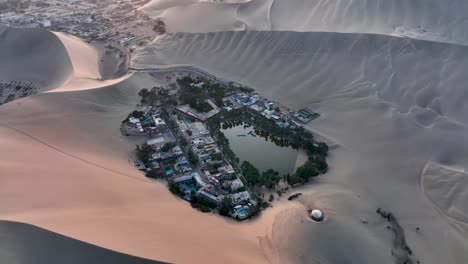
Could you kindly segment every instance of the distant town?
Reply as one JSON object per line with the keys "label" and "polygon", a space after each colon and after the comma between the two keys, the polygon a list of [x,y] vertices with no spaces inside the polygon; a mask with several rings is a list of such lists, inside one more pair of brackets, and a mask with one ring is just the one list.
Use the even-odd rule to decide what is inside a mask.
{"label": "distant town", "polygon": [[[148,177],[167,180],[170,191],[203,212],[217,212],[221,215],[241,220],[249,218],[269,206],[275,191],[279,196],[291,187],[305,183],[312,177],[325,173],[328,168],[326,161],[329,146],[314,140],[312,134],[301,126],[318,117],[317,113],[307,108],[294,111],[260,96],[253,89],[234,83],[217,82],[196,74],[180,77],[176,81],[165,87],[157,87],[142,89],[139,93],[141,100],[139,108],[128,115],[121,125],[121,133],[126,136],[146,137],[146,142],[136,147],[134,165]],[[251,125],[256,130],[248,131],[249,136],[255,137],[265,133],[273,141],[306,150],[309,158],[294,174],[282,175],[273,170],[261,172],[252,164],[247,161],[239,164],[239,160],[229,146],[229,142],[220,129],[222,125],[236,124],[240,122]],[[270,194],[268,202],[264,194]]]}
{"label": "distant town", "polygon": [[[315,141],[312,134],[302,127],[320,115],[309,108],[292,110],[257,94],[253,89],[233,82],[222,80],[197,68],[184,69],[191,74],[182,76],[167,86],[147,88],[140,91],[141,103],[121,124],[121,135],[145,138],[146,142],[136,147],[134,165],[148,177],[166,180],[172,193],[191,203],[192,207],[204,212],[214,212],[240,220],[249,218],[269,206],[275,193],[278,197],[293,187],[307,182],[311,178],[324,173],[329,169],[326,160],[328,149],[326,144]],[[166,33],[165,22],[150,17],[139,10],[148,0],[135,1],[89,0],[0,0],[0,24],[24,28],[39,28],[71,34],[89,42],[104,42],[108,51],[115,49],[123,56],[124,51],[129,54],[138,47],[144,46],[157,36]],[[296,149],[304,149],[309,159],[292,174],[283,175],[272,169],[261,171],[248,161],[241,162],[230,147],[229,141],[221,131],[221,125],[245,124],[253,129],[246,134],[238,136],[263,137],[282,146],[291,146]],[[0,104],[35,93],[40,89],[36,84],[25,82],[0,83]],[[143,70],[130,68],[129,71],[138,72]]]}
{"label": "distant town", "polygon": [[45,1],[37,0],[0,0],[0,23],[9,26],[25,28],[44,28],[52,31],[63,32],[76,36],[88,42],[95,41],[103,41],[121,45],[130,48],[133,46],[142,45],[145,41],[149,41],[159,34],[165,33],[165,25],[163,21],[151,18],[137,9],[148,2],[148,0],[135,1],[123,0],[118,1],[108,0],[49,0]]}
{"label": "distant town", "polygon": [[[138,9],[150,0],[122,0],[118,1],[108,0],[49,0],[45,1],[37,0],[0,0],[0,25],[21,28],[41,28],[56,32],[63,32],[77,37],[89,43],[97,43],[106,49],[105,54],[118,54],[121,59],[129,61],[130,55],[136,48],[144,46],[156,37],[166,32],[166,25],[162,20],[153,19]],[[41,90],[40,84],[21,80],[17,80],[12,82],[0,80],[0,105],[27,96],[34,94]],[[120,76],[126,72],[127,68],[120,70]],[[102,80],[110,76],[103,75]]]}

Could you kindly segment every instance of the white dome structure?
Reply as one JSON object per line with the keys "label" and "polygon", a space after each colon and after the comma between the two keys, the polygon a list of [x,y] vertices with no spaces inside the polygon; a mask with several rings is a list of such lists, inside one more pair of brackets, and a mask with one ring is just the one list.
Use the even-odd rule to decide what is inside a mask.
{"label": "white dome structure", "polygon": [[310,216],[313,220],[319,222],[323,221],[324,217],[323,213],[321,213],[323,212],[317,209],[315,209],[311,211]]}

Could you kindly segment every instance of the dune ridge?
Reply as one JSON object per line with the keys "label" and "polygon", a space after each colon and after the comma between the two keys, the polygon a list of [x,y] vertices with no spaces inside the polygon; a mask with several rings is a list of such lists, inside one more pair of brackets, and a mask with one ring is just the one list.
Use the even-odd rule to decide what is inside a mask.
{"label": "dune ridge", "polygon": [[[197,34],[187,34],[179,33],[159,37],[147,48],[136,52],[132,67],[141,68],[150,67],[155,65],[192,64],[221,76],[254,86],[269,85],[270,89],[266,92],[298,105],[318,103],[322,100],[350,96],[361,97],[365,96],[376,97],[382,102],[389,103],[399,112],[413,116],[414,120],[427,126],[437,118],[444,118],[467,125],[468,119],[463,113],[468,110],[463,94],[464,88],[460,81],[464,78],[464,69],[468,63],[468,49],[463,46],[379,35],[367,34],[270,32],[249,32],[228,32]],[[298,96],[306,91],[310,94],[307,98]],[[332,78],[339,73],[343,78]],[[223,60],[219,61],[219,56],[224,56]]]}
{"label": "dune ridge", "polygon": [[[0,245],[2,249],[0,253],[0,258],[3,262],[11,264],[19,263],[26,264],[42,264],[59,263],[80,264],[85,263],[92,264],[108,263],[123,264],[129,263],[162,264],[162,262],[158,262],[127,255],[101,248],[48,231],[37,227],[16,222],[0,221],[0,231],[2,235],[0,239]],[[54,248],[54,253],[50,254],[50,248]]]}
{"label": "dune ridge", "polygon": [[[445,1],[359,0],[350,1],[258,0],[235,2],[153,0],[141,10],[166,21],[168,31],[211,32],[207,33],[176,33],[159,36],[150,45],[135,52],[131,68],[170,70],[172,66],[196,67],[218,76],[252,86],[261,94],[295,108],[307,106],[320,112],[321,117],[309,125],[310,129],[337,142],[329,158],[330,172],[309,185],[296,190],[305,193],[297,202],[280,203],[255,221],[239,225],[217,217],[202,215],[172,196],[161,183],[150,183],[129,163],[128,156],[138,140],[124,139],[118,134],[118,125],[138,101],[137,90],[158,83],[147,73],[125,76],[105,89],[93,89],[99,76],[95,67],[80,70],[86,65],[69,54],[69,63],[83,78],[73,78],[73,72],[67,72],[68,83],[52,91],[74,91],[65,93],[46,93],[1,106],[0,135],[0,171],[8,172],[0,186],[0,218],[30,223],[107,248],[149,258],[180,263],[207,262],[220,263],[395,263],[391,253],[393,239],[386,229],[386,223],[374,211],[380,207],[389,210],[398,218],[415,258],[423,263],[462,263],[468,256],[465,193],[468,149],[468,111],[465,70],[468,62],[467,36],[463,30],[466,4],[460,0]],[[66,52],[84,52],[89,60],[95,61],[96,53],[75,39],[61,36]],[[308,220],[306,209],[322,208],[328,217],[322,225]],[[205,258],[207,245],[211,246],[210,259]],[[55,187],[54,192],[40,192]],[[90,81],[90,85],[74,81]]]}
{"label": "dune ridge", "polygon": [[[465,89],[468,48],[460,45],[373,34],[315,32],[279,32],[235,31],[211,33],[178,33],[161,36],[146,48],[136,51],[133,64],[134,68],[167,67],[174,65],[191,65],[221,77],[254,87],[261,94],[295,108],[308,106],[320,113],[321,117],[310,124],[310,128],[338,143],[331,153],[330,171],[315,184],[301,190],[305,196],[299,201],[307,208],[322,208],[330,215],[330,219],[318,227],[300,217],[300,212],[289,218],[277,218],[275,223],[287,222],[289,234],[283,234],[294,247],[278,242],[275,247],[294,263],[309,263],[311,259],[325,263],[394,263],[390,253],[393,239],[385,228],[385,223],[374,211],[380,207],[392,212],[404,230],[407,242],[414,254],[414,259],[426,263],[458,263],[466,257],[468,227],[463,223],[455,223],[446,217],[447,212],[463,218],[465,209],[461,203],[466,193],[452,187],[464,183],[466,177],[453,173],[437,173],[438,170],[425,170],[429,161],[467,171],[468,164],[464,157],[468,156],[468,120],[464,114],[468,107]],[[340,252],[336,252],[337,241],[342,241]]]}
{"label": "dune ridge", "polygon": [[[213,215],[205,215],[192,209],[189,205],[171,194],[163,182],[152,182],[134,168],[128,157],[139,140],[121,136],[118,127],[121,121],[133,110],[138,99],[138,91],[144,86],[155,85],[155,79],[146,73],[139,73],[111,87],[70,92],[40,94],[0,106],[0,115],[4,116],[0,122],[0,171],[8,173],[1,175],[0,197],[3,205],[0,211],[0,218],[27,223],[105,248],[140,257],[175,263],[220,263],[268,263],[258,242],[258,238],[268,234],[273,216],[265,216],[260,223],[242,224]],[[28,161],[29,166],[23,166],[19,159]]]}
{"label": "dune ridge", "polygon": [[[108,86],[120,82],[128,77],[126,73],[126,65],[121,65],[112,70],[115,76],[106,69],[101,69],[100,65],[107,65],[101,53],[97,48],[73,36],[63,33],[56,33],[41,29],[24,29],[1,26],[0,31],[0,69],[1,99],[14,96],[4,101],[9,101],[21,98],[36,93],[48,92],[69,91],[98,88]],[[104,80],[101,71],[105,71],[111,78]],[[15,89],[23,86],[27,88]],[[105,59],[112,59],[107,57]]]}
{"label": "dune ridge", "polygon": [[62,85],[70,77],[73,72],[72,63],[62,42],[52,33],[46,30],[40,29],[20,29],[0,26],[0,82],[25,81],[29,81],[37,84],[43,90],[47,90]]}
{"label": "dune ridge", "polygon": [[439,1],[435,0],[418,0],[414,1],[394,0],[360,0],[346,1],[342,0],[322,1],[292,0],[257,0],[235,1],[178,1],[152,0],[140,9],[151,16],[163,19],[167,23],[169,32],[194,32],[198,33],[218,31],[237,30],[319,32],[364,33],[382,34],[458,44],[468,45],[468,35],[465,31],[466,23],[465,14],[468,9],[468,4],[462,0]]}

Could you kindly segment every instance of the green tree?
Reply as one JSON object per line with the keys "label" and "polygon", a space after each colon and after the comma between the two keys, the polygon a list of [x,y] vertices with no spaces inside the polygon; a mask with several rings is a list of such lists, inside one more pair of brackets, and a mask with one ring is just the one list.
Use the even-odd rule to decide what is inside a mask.
{"label": "green tree", "polygon": [[171,149],[175,147],[176,144],[173,142],[169,142],[165,143],[161,148],[161,151],[166,152],[170,151]]}
{"label": "green tree", "polygon": [[153,169],[153,170],[150,171],[145,174],[146,177],[157,179],[162,178],[163,176],[161,172]]}
{"label": "green tree", "polygon": [[182,136],[180,136],[179,139],[179,143],[184,147],[186,147],[188,144],[187,140]]}
{"label": "green tree", "polygon": [[141,160],[146,163],[150,160],[151,156],[154,151],[154,149],[149,145],[145,143],[141,145],[142,146],[137,145],[136,150],[136,155],[139,160]]}
{"label": "green tree", "polygon": [[174,194],[180,196],[182,195],[182,192],[178,184],[176,183],[170,183],[169,186],[169,190]]}
{"label": "green tree", "polygon": [[145,112],[136,110],[132,112],[132,116],[136,118],[142,118],[144,117],[144,113]]}
{"label": "green tree", "polygon": [[196,165],[198,162],[199,161],[197,157],[192,150],[189,150],[187,153],[188,159],[191,164]]}
{"label": "green tree", "polygon": [[219,210],[219,214],[223,216],[229,216],[230,213],[232,208],[232,204],[231,200],[227,197],[226,197],[222,200],[221,205]]}

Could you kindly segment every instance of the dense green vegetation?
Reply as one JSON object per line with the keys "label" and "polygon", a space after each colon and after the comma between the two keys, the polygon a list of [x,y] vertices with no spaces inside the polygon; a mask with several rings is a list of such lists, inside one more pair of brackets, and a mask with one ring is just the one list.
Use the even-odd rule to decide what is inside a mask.
{"label": "dense green vegetation", "polygon": [[[186,76],[186,77],[179,78],[176,80],[181,90],[179,96],[179,100],[184,104],[189,104],[193,108],[201,112],[207,112],[213,109],[206,101],[208,99],[213,99],[215,103],[219,106],[223,106],[222,100],[226,93],[226,90],[221,84],[208,81],[208,80],[200,78],[194,79]],[[200,87],[194,86],[194,84],[198,84],[203,83]]]}
{"label": "dense green vegetation", "polygon": [[142,111],[141,111],[136,110],[132,112],[131,115],[136,118],[143,118],[145,113]]}
{"label": "dense green vegetation", "polygon": [[178,196],[182,196],[183,194],[183,193],[178,184],[176,183],[170,183],[169,186],[169,190],[174,194]]}
{"label": "dense green vegetation", "polygon": [[212,154],[210,158],[212,159],[210,160],[218,161],[222,161],[223,159],[223,155],[220,153],[214,153],[216,154]]}
{"label": "dense green vegetation", "polygon": [[150,160],[151,156],[151,155],[154,151],[154,149],[149,145],[145,143],[141,145],[142,146],[137,145],[135,150],[137,158],[145,163],[146,163]]}
{"label": "dense green vegetation", "polygon": [[144,104],[149,105],[168,104],[177,105],[177,101],[175,96],[170,94],[168,89],[164,89],[163,87],[154,87],[150,89],[144,88],[137,94],[141,96],[141,103]]}
{"label": "dense green vegetation", "polygon": [[258,187],[264,186],[271,189],[275,187],[279,182],[282,177],[281,177],[277,171],[270,169],[262,173],[258,172],[260,171],[250,163],[248,161],[244,161],[241,166],[242,171],[247,182],[251,186],[260,186]]}
{"label": "dense green vegetation", "polygon": [[[228,140],[220,130],[222,125],[235,125],[243,123],[256,128],[256,133],[263,137],[267,138],[280,146],[289,145],[295,148],[303,148],[308,153],[308,160],[303,166],[299,167],[294,175],[287,175],[286,179],[290,185],[302,184],[310,180],[310,178],[326,173],[328,169],[326,158],[328,154],[328,147],[325,143],[317,142],[313,139],[313,135],[302,127],[288,128],[284,128],[277,125],[274,121],[267,118],[252,109],[246,108],[239,108],[228,111],[222,111],[216,115],[207,120],[207,126],[214,136],[227,158],[233,161],[238,160],[230,148]],[[271,170],[261,173],[255,170],[252,164],[244,162],[241,167],[244,173],[248,184],[252,186],[264,186],[268,188],[274,188],[281,178],[277,173]]]}
{"label": "dense green vegetation", "polygon": [[188,143],[186,139],[184,138],[186,137],[180,136],[179,135],[178,140],[179,142],[182,147],[184,147],[184,148],[188,146]]}
{"label": "dense green vegetation", "polygon": [[211,212],[211,208],[212,209],[216,208],[216,205],[215,205],[208,200],[203,197],[199,196],[197,196],[195,192],[192,192],[190,195],[190,202],[192,207],[198,209],[203,212]]}
{"label": "dense green vegetation", "polygon": [[177,145],[173,142],[169,142],[165,143],[161,148],[162,153],[163,152],[167,152],[169,151]]}
{"label": "dense green vegetation", "polygon": [[192,164],[194,165],[198,163],[198,161],[199,161],[197,157],[191,149],[189,149],[187,153],[188,161]]}
{"label": "dense green vegetation", "polygon": [[230,199],[226,197],[227,198],[224,198],[222,202],[219,210],[219,214],[223,216],[229,216],[230,213],[232,208],[232,203]]}
{"label": "dense green vegetation", "polygon": [[162,171],[154,170],[153,168],[153,170],[146,172],[145,176],[150,178],[159,179],[164,177],[164,175],[160,172]]}

